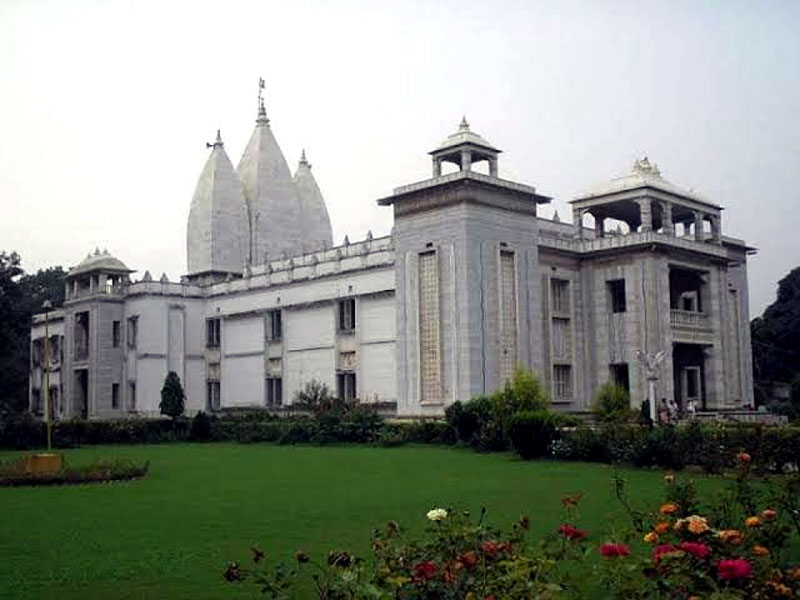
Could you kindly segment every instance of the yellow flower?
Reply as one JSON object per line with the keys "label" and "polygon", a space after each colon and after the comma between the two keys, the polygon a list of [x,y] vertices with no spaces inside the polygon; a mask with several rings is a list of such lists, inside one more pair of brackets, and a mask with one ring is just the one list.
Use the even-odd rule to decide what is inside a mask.
{"label": "yellow flower", "polygon": [[674,482],[674,475],[672,474],[668,474],[664,475],[663,479],[665,483],[670,484]]}
{"label": "yellow flower", "polygon": [[660,507],[659,512],[663,515],[668,515],[676,513],[678,510],[678,505],[672,502],[669,502],[664,504]]}
{"label": "yellow flower", "polygon": [[701,534],[709,530],[710,528],[707,523],[706,518],[696,515],[692,515],[687,518],[688,525],[688,529],[691,533],[696,534]]}
{"label": "yellow flower", "polygon": [[448,512],[444,509],[440,508],[436,508],[431,510],[427,512],[427,518],[432,521],[440,521],[448,517]]}
{"label": "yellow flower", "polygon": [[769,549],[762,545],[754,545],[752,549],[753,554],[757,556],[765,556],[769,554]]}
{"label": "yellow flower", "polygon": [[732,545],[740,545],[743,540],[741,532],[737,530],[720,530],[717,534],[723,541]]}
{"label": "yellow flower", "polygon": [[649,543],[654,543],[658,541],[659,540],[659,536],[656,532],[652,531],[648,533],[643,537],[644,542]]}
{"label": "yellow flower", "polygon": [[657,534],[663,534],[669,531],[670,527],[669,523],[664,521],[660,521],[662,522],[659,522],[655,525],[654,530]]}
{"label": "yellow flower", "polygon": [[761,523],[761,519],[757,516],[752,516],[745,519],[745,525],[750,528],[758,527]]}
{"label": "yellow flower", "polygon": [[675,523],[673,529],[676,531],[680,531],[683,527],[686,521],[686,519],[678,519]]}

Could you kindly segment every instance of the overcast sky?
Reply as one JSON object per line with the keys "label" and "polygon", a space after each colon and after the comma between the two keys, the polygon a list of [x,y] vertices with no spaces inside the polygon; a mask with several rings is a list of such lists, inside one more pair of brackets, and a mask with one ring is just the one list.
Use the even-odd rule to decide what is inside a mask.
{"label": "overcast sky", "polygon": [[25,270],[78,263],[94,246],[105,247],[133,269],[176,280],[186,269],[185,230],[192,193],[218,127],[235,166],[255,125],[258,77],[266,79],[266,106],[274,132],[293,172],[304,147],[331,214],[335,242],[389,233],[392,212],[374,202],[395,187],[430,176],[428,151],[454,130],[465,113],[473,129],[501,149],[500,176],[530,184],[556,200],[541,212],[549,218],[555,208],[565,221],[571,217],[566,202],[585,187],[628,172],[633,160],[644,153],[659,164],[663,176],[724,206],[723,231],[759,248],[750,262],[751,315],[757,315],[774,300],[777,281],[800,262],[800,186],[800,2],[710,2],[420,1],[225,2],[2,0],[0,12],[0,250],[20,252]]}

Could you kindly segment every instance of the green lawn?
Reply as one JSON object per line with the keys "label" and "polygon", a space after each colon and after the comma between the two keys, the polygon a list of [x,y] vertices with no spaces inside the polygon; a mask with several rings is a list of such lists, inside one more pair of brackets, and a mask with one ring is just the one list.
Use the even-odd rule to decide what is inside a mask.
{"label": "green lawn", "polygon": [[[491,524],[506,526],[524,513],[531,516],[533,535],[553,530],[562,520],[559,498],[570,492],[582,492],[581,521],[596,540],[622,518],[610,484],[613,468],[603,465],[520,461],[507,454],[478,454],[466,450],[429,447],[372,448],[366,447],[287,447],[271,445],[185,444],[177,445],[93,447],[66,451],[67,460],[75,465],[107,456],[151,460],[151,472],[144,480],[108,485],[0,489],[0,598],[212,598],[252,596],[253,588],[225,584],[220,576],[228,559],[248,560],[250,545],[257,542],[272,556],[291,557],[296,548],[318,555],[335,548],[351,548],[366,556],[371,530],[391,519],[420,532],[425,526],[424,512],[433,507],[452,506],[474,510],[487,506]],[[661,472],[625,470],[638,504],[656,506],[662,494]],[[715,480],[703,480],[703,486],[716,486]]]}

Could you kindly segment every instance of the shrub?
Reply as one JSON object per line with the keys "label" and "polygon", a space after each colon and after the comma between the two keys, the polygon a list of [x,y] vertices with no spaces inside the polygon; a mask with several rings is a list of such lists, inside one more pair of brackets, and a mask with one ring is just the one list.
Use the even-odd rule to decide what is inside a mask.
{"label": "shrub", "polygon": [[492,417],[492,399],[487,396],[477,396],[465,403],[458,401],[447,408],[445,412],[446,420],[454,430],[457,440],[473,446],[473,439],[480,430]]}
{"label": "shrub", "polygon": [[533,411],[521,411],[515,414],[511,419],[509,428],[511,445],[521,458],[527,460],[545,455],[556,433],[559,420],[558,415],[546,410],[535,410]]}
{"label": "shrub", "polygon": [[143,477],[149,470],[149,462],[139,463],[127,460],[116,460],[114,461],[100,461],[87,465],[74,467],[64,466],[60,471],[39,473],[24,471],[18,462],[10,461],[0,463],[0,487],[33,486],[75,484],[126,480]]}
{"label": "shrub", "polygon": [[170,371],[165,379],[161,392],[161,400],[159,406],[161,414],[167,415],[174,420],[184,413],[184,401],[185,395],[179,377],[176,372]]}
{"label": "shrub", "polygon": [[211,419],[207,413],[200,411],[192,419],[189,437],[192,441],[209,441],[212,436],[212,430]]}
{"label": "shrub", "polygon": [[313,413],[325,412],[334,408],[344,402],[339,400],[333,392],[329,389],[327,385],[315,379],[313,379],[305,384],[304,388],[295,394],[293,405],[302,410],[307,410]]}
{"label": "shrub", "polygon": [[602,422],[619,422],[626,421],[631,418],[632,414],[629,395],[625,388],[612,382],[606,382],[598,391],[594,405],[592,407],[592,411],[598,420]]}

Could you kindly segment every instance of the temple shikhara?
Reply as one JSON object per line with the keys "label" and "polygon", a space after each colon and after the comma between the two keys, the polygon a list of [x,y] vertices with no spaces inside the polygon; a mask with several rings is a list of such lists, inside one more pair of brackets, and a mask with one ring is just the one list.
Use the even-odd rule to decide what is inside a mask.
{"label": "temple shikhara", "polygon": [[[42,413],[46,369],[56,418],[104,419],[159,414],[160,390],[168,371],[176,371],[185,389],[187,413],[237,407],[283,408],[312,379],[327,383],[339,396],[376,404],[399,416],[439,416],[450,403],[500,389],[520,364],[540,375],[557,409],[587,411],[600,386],[611,379],[628,388],[634,407],[647,397],[649,380],[657,398],[674,399],[680,407],[695,399],[699,409],[720,410],[753,403],[748,301],[747,257],[753,250],[742,241],[723,234],[721,205],[666,180],[647,157],[636,161],[628,174],[591,188],[572,200],[572,223],[539,215],[550,199],[531,186],[502,178],[498,149],[473,131],[466,120],[431,153],[431,177],[395,189],[393,194],[376,201],[394,214],[392,234],[334,245],[327,207],[304,152],[293,176],[272,131],[261,99],[253,133],[235,169],[218,132],[193,193],[187,227],[187,272],[179,282],[136,272],[106,250],[95,250],[68,272],[64,307],[33,318],[31,342],[30,410]],[[648,370],[647,357],[664,357]],[[45,329],[50,363],[45,370]]]}

